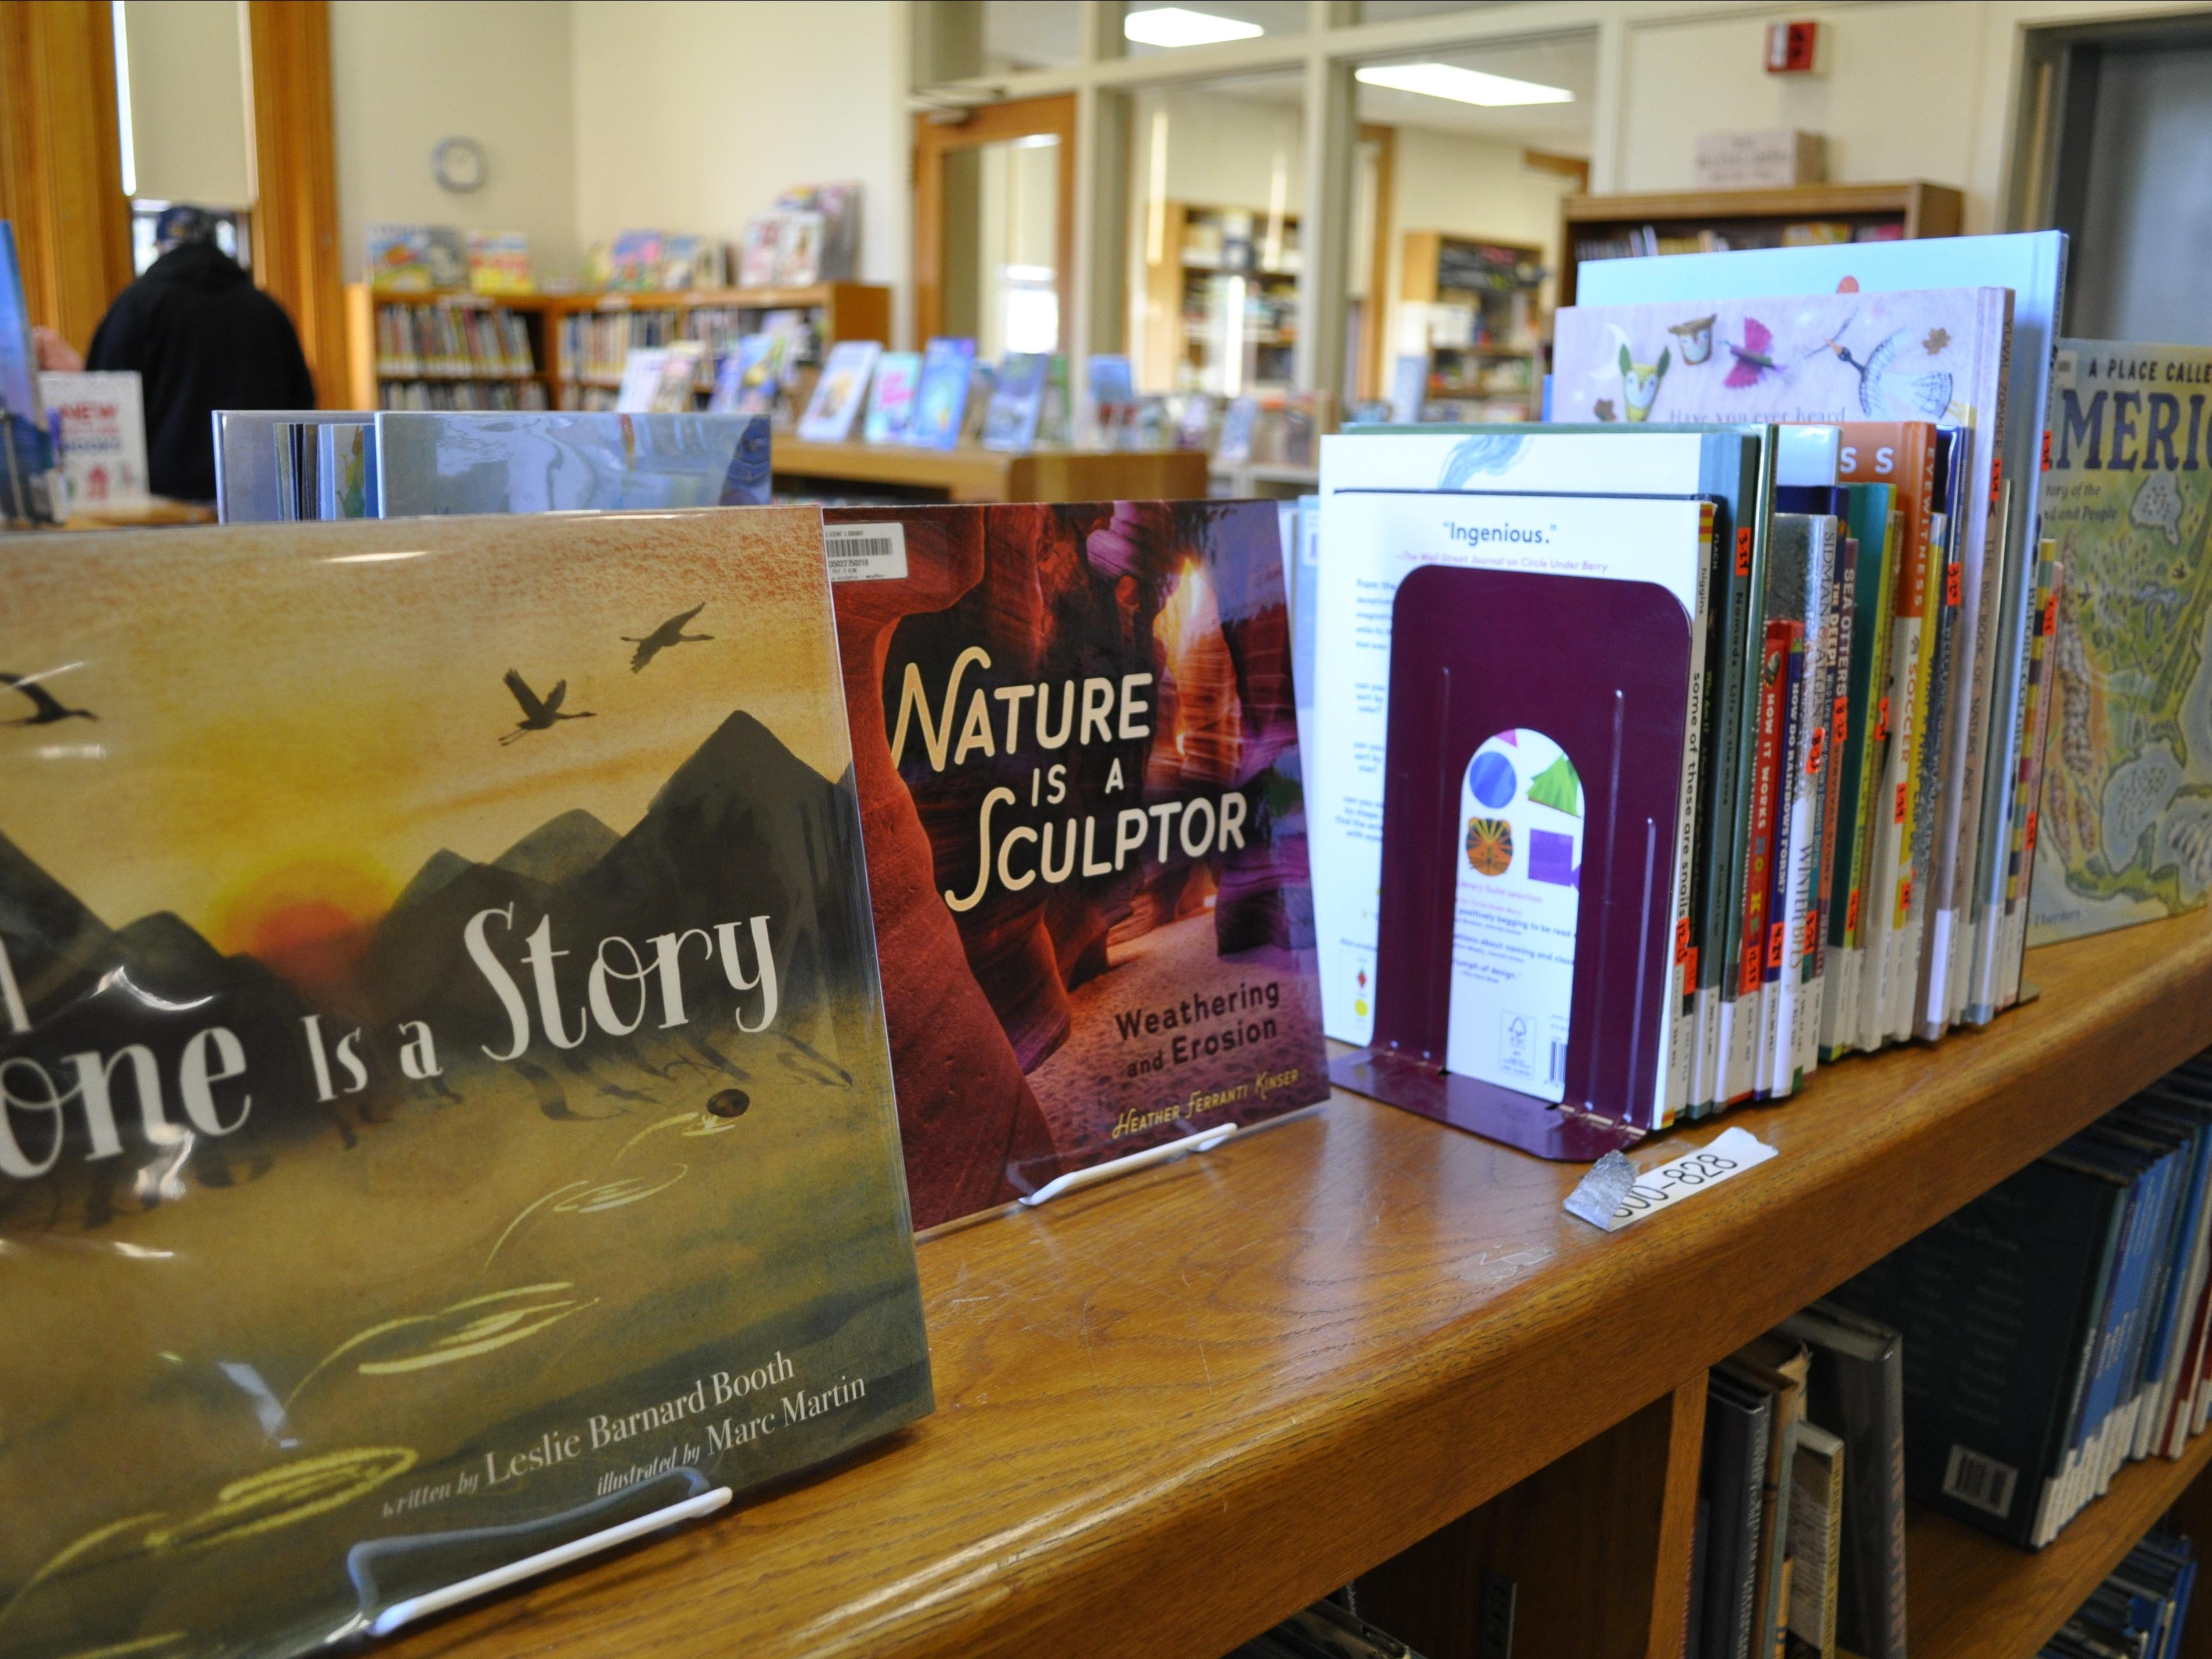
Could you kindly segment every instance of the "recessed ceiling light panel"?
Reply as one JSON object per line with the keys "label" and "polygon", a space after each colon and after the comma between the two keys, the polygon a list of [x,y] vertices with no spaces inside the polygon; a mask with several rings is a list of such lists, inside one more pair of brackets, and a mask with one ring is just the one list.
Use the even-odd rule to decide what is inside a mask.
{"label": "recessed ceiling light panel", "polygon": [[1364,83],[1482,106],[1502,106],[1573,102],[1575,94],[1567,89],[1437,63],[1364,67],[1356,71],[1356,79]]}
{"label": "recessed ceiling light panel", "polygon": [[1259,25],[1173,5],[1127,13],[1123,25],[1124,38],[1134,43],[1165,48],[1181,48],[1259,37],[1266,32]]}

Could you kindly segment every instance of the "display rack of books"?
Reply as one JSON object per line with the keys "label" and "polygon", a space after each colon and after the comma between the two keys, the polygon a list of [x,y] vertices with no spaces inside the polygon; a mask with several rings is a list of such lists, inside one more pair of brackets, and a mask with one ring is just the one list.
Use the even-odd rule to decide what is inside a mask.
{"label": "display rack of books", "polygon": [[[1361,1613],[1426,1655],[1483,1653],[1474,1635],[1503,1596],[1522,1634],[1511,1653],[1671,1658],[1682,1650],[1707,1366],[1996,1183],[2212,1041],[2212,932],[2197,915],[2045,948],[2027,958],[2042,996],[1968,1041],[1895,1049],[1840,1068],[1793,1104],[1737,1115],[1778,1155],[1758,1170],[1617,1238],[1562,1212],[1580,1168],[1538,1161],[1353,1095],[1212,1152],[1005,1221],[928,1239],[920,1262],[940,1410],[833,1480],[802,1486],[399,1641],[394,1657],[690,1652],[701,1630],[757,1655],[1158,1655],[1213,1659],[1330,1588],[1358,1578]],[[1917,1659],[2027,1659],[2170,1504],[2195,1495],[2212,1437],[2198,1437],[2184,1459],[2135,1463],[2048,1548],[2029,1555],[1932,1516],[1910,1527],[1911,1650]]]}
{"label": "display rack of books", "polygon": [[798,289],[731,289],[678,292],[612,292],[549,298],[546,303],[550,374],[559,408],[611,409],[629,350],[696,339],[703,348],[695,389],[702,400],[712,391],[720,358],[741,337],[764,331],[788,332],[795,340],[792,367],[810,378],[830,347],[842,341],[890,342],[890,289],[878,285],[835,281]]}
{"label": "display rack of books", "polygon": [[1044,448],[1007,452],[973,446],[948,449],[854,442],[810,442],[780,432],[772,439],[771,467],[777,492],[840,500],[884,494],[911,500],[959,502],[1081,501],[1142,498],[1196,499],[1206,495],[1207,457],[1199,450],[1139,451]]}
{"label": "display rack of books", "polygon": [[1298,284],[1302,268],[1298,216],[1170,201],[1159,205],[1157,238],[1148,234],[1146,295],[1148,322],[1140,370],[1144,387],[1162,392],[1202,392],[1221,397],[1287,387],[1292,383]]}
{"label": "display rack of books", "polygon": [[1430,360],[1425,407],[1430,419],[1516,421],[1534,418],[1540,379],[1542,251],[1536,247],[1430,231],[1410,231],[1403,238],[1400,290],[1401,306],[1421,308],[1421,333]]}
{"label": "display rack of books", "polygon": [[1804,185],[1782,188],[1638,194],[1569,196],[1564,203],[1558,304],[1576,303],[1577,267],[1583,261],[1656,254],[1709,252],[1834,242],[1906,240],[1958,235],[1961,227],[1963,195],[1955,188],[1917,181],[1896,184]]}

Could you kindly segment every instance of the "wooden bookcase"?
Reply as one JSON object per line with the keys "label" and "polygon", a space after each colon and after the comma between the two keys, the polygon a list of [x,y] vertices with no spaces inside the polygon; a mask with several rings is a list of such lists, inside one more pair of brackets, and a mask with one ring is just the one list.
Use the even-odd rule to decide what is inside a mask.
{"label": "wooden bookcase", "polygon": [[[1297,214],[1283,216],[1279,243],[1271,246],[1266,213],[1172,201],[1157,206],[1158,237],[1147,220],[1144,347],[1135,368],[1140,393],[1203,392],[1226,395],[1209,327],[1192,325],[1193,307],[1209,318],[1222,300],[1215,284],[1222,278],[1242,276],[1247,283],[1248,303],[1293,316],[1303,265]],[[1243,392],[1282,392],[1292,386],[1295,321],[1289,326],[1239,328],[1247,351],[1238,389]],[[1248,266],[1226,251],[1243,239],[1224,234],[1224,221],[1249,218],[1253,257]]]}
{"label": "wooden bookcase", "polygon": [[[1543,368],[1540,340],[1547,331],[1540,303],[1540,283],[1506,289],[1468,287],[1454,281],[1447,262],[1467,261],[1484,250],[1505,254],[1520,265],[1540,267],[1543,249],[1500,240],[1431,231],[1409,231],[1403,237],[1399,296],[1402,303],[1428,306],[1446,302],[1475,305],[1480,332],[1491,337],[1465,344],[1439,344],[1428,331],[1430,398],[1490,404],[1489,411],[1468,413],[1465,419],[1533,421],[1539,412]],[[1522,382],[1516,387],[1500,384],[1509,377]]]}
{"label": "wooden bookcase", "polygon": [[[1469,1659],[1486,1572],[1516,1579],[1522,1659],[1674,1659],[1681,1644],[1707,1366],[2065,1138],[2212,1040],[2212,927],[2202,914],[2032,952],[2040,998],[1978,1031],[1825,1067],[1800,1097],[1664,1138],[1680,1150],[1739,1122],[1779,1151],[1758,1170],[1617,1235],[1601,1235],[1560,1208],[1580,1174],[1352,1096],[1191,1159],[927,1238],[919,1250],[938,1406],[932,1417],[846,1462],[714,1518],[401,1637],[394,1659],[722,1655],[1210,1659],[1357,1575],[1365,1612],[1435,1659]],[[2202,1438],[2183,1462],[2135,1464],[2048,1549],[2031,1556],[1923,1515],[1911,1527],[1909,1594],[1914,1659],[2026,1659],[2169,1502],[2206,1510]]]}
{"label": "wooden bookcase", "polygon": [[[775,310],[808,311],[823,349],[841,340],[873,340],[888,345],[890,338],[890,289],[878,285],[840,282],[799,288],[485,295],[460,292],[400,294],[375,292],[364,284],[349,285],[346,292],[350,407],[378,408],[380,387],[386,381],[529,379],[545,385],[551,407],[575,407],[580,387],[618,386],[620,373],[594,372],[570,360],[562,349],[563,319],[578,315],[625,316],[638,313],[669,313],[675,335],[687,333],[692,313],[711,311],[744,318]],[[534,368],[527,376],[383,373],[377,357],[376,313],[382,307],[424,306],[507,310],[523,316],[529,331]],[[711,386],[712,362],[703,370]]]}
{"label": "wooden bookcase", "polygon": [[1806,185],[1784,188],[1646,194],[1572,195],[1564,200],[1558,304],[1575,304],[1579,243],[1618,239],[1648,230],[1659,239],[1693,238],[1708,230],[1736,247],[1778,245],[1787,226],[1840,223],[1856,230],[1892,228],[1905,239],[1957,235],[1962,228],[1963,195],[1954,188],[1917,181],[1896,184]]}

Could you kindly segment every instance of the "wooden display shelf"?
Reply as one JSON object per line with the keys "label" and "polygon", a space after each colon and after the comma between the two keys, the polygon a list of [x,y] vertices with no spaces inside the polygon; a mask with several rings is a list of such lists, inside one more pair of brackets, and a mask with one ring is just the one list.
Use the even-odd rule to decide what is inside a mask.
{"label": "wooden display shelf", "polygon": [[[1679,1653],[1706,1366],[2002,1178],[2212,1040],[2212,930],[2201,915],[2045,949],[2028,960],[2043,996],[1982,1030],[1824,1068],[1799,1098],[1664,1138],[1673,1153],[1740,1123],[1779,1151],[1760,1169],[1616,1236],[1565,1216],[1560,1202],[1581,1174],[1351,1096],[1206,1155],[932,1237],[919,1252],[938,1406],[932,1416],[838,1469],[398,1640],[394,1656],[897,1656],[936,1659],[1069,1654],[1213,1659],[1281,1616],[1453,1523],[1487,1516],[1522,1553],[1522,1606],[1554,1609],[1531,1653],[1650,1659]],[[1977,1595],[1987,1576],[1931,1573],[1907,1588],[1917,1629],[1947,1630],[1945,1595]],[[2126,1484],[2042,1559],[2121,1526]]]}
{"label": "wooden display shelf", "polygon": [[1575,252],[1577,233],[1652,226],[1664,234],[1693,233],[1700,228],[1742,227],[1764,221],[1778,223],[1844,220],[1897,224],[1905,240],[1959,235],[1962,227],[1964,194],[1957,189],[1919,181],[1890,184],[1802,185],[1782,188],[1635,194],[1572,195],[1563,201],[1559,306],[1575,304],[1579,261]]}
{"label": "wooden display shelf", "polygon": [[1207,489],[1207,456],[1200,450],[1140,452],[1066,449],[1001,452],[971,447],[942,450],[890,445],[807,442],[780,434],[772,440],[771,465],[775,478],[851,483],[942,491],[951,502],[1066,501],[1133,499],[1204,499]]}
{"label": "wooden display shelf", "polygon": [[[2039,1553],[2021,1550],[1940,1513],[1914,1506],[1909,1516],[1907,1585],[1908,1649],[1916,1659],[2030,1659],[2212,1462],[2212,1432],[2190,1442],[2181,1460],[2149,1459],[2123,1468],[2105,1496],[2091,1503]],[[2212,1540],[2199,1534],[2200,1551]]]}

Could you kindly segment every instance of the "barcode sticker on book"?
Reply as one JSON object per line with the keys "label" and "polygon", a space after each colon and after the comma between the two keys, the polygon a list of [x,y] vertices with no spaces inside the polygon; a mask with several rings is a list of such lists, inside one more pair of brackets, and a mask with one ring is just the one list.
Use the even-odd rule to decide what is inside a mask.
{"label": "barcode sticker on book", "polygon": [[2013,1468],[1956,1443],[1951,1449],[1942,1490],[1945,1495],[2002,1519],[2009,1513],[2018,1474]]}
{"label": "barcode sticker on book", "polygon": [[908,574],[902,524],[892,523],[826,525],[823,532],[830,579],[833,582],[904,579]]}

